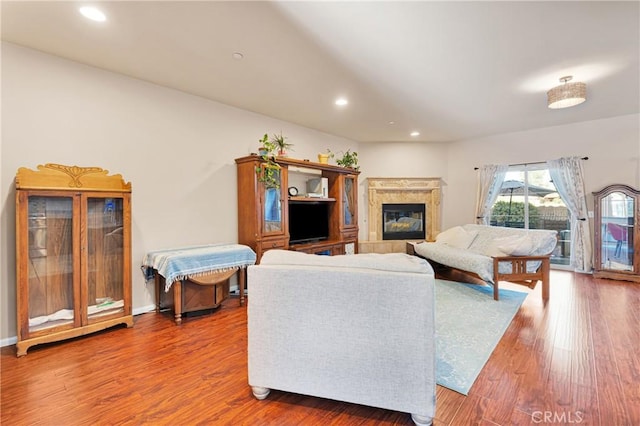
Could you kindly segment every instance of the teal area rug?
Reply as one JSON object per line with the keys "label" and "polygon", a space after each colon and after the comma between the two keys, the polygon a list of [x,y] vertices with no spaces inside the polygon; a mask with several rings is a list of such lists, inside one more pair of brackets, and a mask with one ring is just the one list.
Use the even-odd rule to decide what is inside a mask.
{"label": "teal area rug", "polygon": [[436,279],[436,384],[466,395],[521,305],[528,294],[504,289],[500,289],[499,301],[493,301],[493,288],[489,286],[467,284]]}

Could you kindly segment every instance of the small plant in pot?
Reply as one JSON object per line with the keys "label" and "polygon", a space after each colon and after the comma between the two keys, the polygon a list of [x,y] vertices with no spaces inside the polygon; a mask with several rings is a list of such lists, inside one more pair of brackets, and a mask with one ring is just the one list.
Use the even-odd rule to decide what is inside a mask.
{"label": "small plant in pot", "polygon": [[258,154],[263,157],[270,155],[274,155],[277,147],[269,138],[268,134],[266,132],[261,139],[258,140],[260,144],[258,150]]}
{"label": "small plant in pot", "polygon": [[[343,152],[341,157],[336,159],[336,164],[343,167],[352,169],[357,170],[359,169],[358,160],[358,155],[356,151],[351,151],[349,148],[347,151]],[[330,152],[330,157],[336,157],[336,154]]]}
{"label": "small plant in pot", "polygon": [[278,188],[280,185],[279,175],[281,166],[275,162],[275,154],[278,147],[272,140],[269,140],[268,134],[264,134],[263,138],[259,139],[261,145],[259,148],[259,156],[261,157],[262,161],[260,165],[256,167],[256,172],[259,181],[264,183],[267,188]]}
{"label": "small plant in pot", "polygon": [[327,149],[326,153],[319,153],[318,156],[318,162],[322,164],[328,164],[328,161],[333,155],[330,150],[331,149]]}
{"label": "small plant in pot", "polygon": [[283,136],[282,133],[278,134],[274,134],[271,139],[271,141],[277,149],[277,156],[287,156],[287,151],[290,150],[293,144],[286,141],[287,138]]}

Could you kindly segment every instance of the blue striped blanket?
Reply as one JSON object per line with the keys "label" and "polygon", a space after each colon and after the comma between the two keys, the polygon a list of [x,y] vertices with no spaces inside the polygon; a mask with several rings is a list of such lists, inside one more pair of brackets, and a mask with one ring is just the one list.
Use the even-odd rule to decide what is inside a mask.
{"label": "blue striped blanket", "polygon": [[147,253],[142,261],[142,270],[146,281],[153,279],[156,272],[165,278],[165,291],[169,291],[173,282],[185,279],[190,276],[201,276],[208,273],[243,268],[256,263],[256,254],[250,247],[238,244],[215,244],[154,251]]}

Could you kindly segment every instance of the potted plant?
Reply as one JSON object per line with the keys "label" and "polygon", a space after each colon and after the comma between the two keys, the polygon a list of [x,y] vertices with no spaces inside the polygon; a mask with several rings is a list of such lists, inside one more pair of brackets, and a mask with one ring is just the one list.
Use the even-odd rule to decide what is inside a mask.
{"label": "potted plant", "polygon": [[261,139],[259,139],[260,146],[259,146],[258,150],[258,154],[261,156],[269,156],[267,155],[272,154],[275,152],[276,148],[275,144],[271,141],[270,142],[269,137],[267,133],[265,133]]}
{"label": "potted plant", "polygon": [[273,141],[269,139],[268,134],[265,133],[263,137],[259,141],[261,145],[258,151],[262,161],[260,165],[256,167],[256,172],[259,181],[264,183],[267,188],[278,188],[280,184],[279,174],[281,166],[275,162],[275,154],[278,147]]}
{"label": "potted plant", "polygon": [[332,158],[332,154],[330,150],[328,148],[326,152],[327,153],[319,153],[318,156],[318,162],[322,164],[328,164],[328,161],[331,156]]}
{"label": "potted plant", "polygon": [[292,148],[293,144],[286,141],[287,138],[283,136],[282,133],[278,134],[274,134],[270,142],[273,143],[277,150],[277,156],[287,156],[287,150]]}
{"label": "potted plant", "polygon": [[[349,149],[345,152],[343,152],[342,156],[336,160],[336,164],[343,167],[347,168],[351,168],[355,170],[359,170],[358,159],[358,155],[356,151],[352,151]],[[330,152],[330,157],[335,157],[334,153]]]}

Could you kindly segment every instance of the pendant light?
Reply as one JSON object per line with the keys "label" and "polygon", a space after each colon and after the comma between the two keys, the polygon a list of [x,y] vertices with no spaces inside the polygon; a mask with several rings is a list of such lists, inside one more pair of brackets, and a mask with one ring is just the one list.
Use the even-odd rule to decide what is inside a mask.
{"label": "pendant light", "polygon": [[570,83],[573,77],[571,76],[565,76],[559,79],[562,84],[551,89],[547,92],[548,102],[548,107],[552,109],[557,109],[571,107],[583,103],[586,99],[586,84],[581,82]]}

